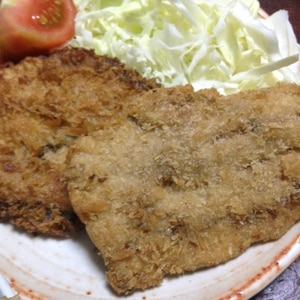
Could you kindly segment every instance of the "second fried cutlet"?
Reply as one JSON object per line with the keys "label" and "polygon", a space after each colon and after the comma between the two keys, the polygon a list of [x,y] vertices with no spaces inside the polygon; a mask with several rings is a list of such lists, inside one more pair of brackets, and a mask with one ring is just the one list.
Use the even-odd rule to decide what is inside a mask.
{"label": "second fried cutlet", "polygon": [[87,232],[103,257],[106,265],[108,281],[118,294],[128,294],[136,290],[149,288],[160,284],[164,276],[178,274],[220,264],[237,256],[253,243],[263,242],[281,237],[300,217],[300,86],[286,84],[266,89],[241,93],[226,97],[220,96],[213,90],[206,90],[193,93],[191,86],[167,89],[159,88],[137,96],[127,110],[127,119],[114,128],[105,128],[91,135],[78,138],[69,151],[69,188],[71,202],[80,219],[86,224]]}
{"label": "second fried cutlet", "polygon": [[67,194],[65,172],[66,165],[65,158],[70,143],[79,136],[100,128],[109,127],[113,123],[118,123],[121,117],[124,103],[127,101],[128,95],[142,92],[158,86],[154,81],[145,80],[135,72],[127,70],[118,60],[105,57],[95,56],[92,51],[80,49],[63,49],[49,56],[29,57],[15,65],[8,65],[0,67],[0,220],[10,222],[27,231],[60,236],[65,236],[83,226],[73,211]]}

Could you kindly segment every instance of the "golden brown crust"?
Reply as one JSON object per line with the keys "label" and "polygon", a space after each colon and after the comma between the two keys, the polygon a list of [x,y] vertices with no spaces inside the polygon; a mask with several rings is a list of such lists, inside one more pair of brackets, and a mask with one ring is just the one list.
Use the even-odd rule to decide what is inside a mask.
{"label": "golden brown crust", "polygon": [[112,116],[122,115],[123,106],[129,95],[141,92],[159,86],[153,81],[147,81],[141,78],[136,72],[128,70],[118,60],[105,57],[95,56],[92,51],[80,49],[64,49],[54,53],[50,56],[28,57],[18,64],[0,67],[0,219],[10,222],[29,231],[64,236],[82,227],[70,204],[66,188],[65,170],[66,166],[65,159],[68,148],[72,141],[81,135],[117,122]]}
{"label": "golden brown crust", "polygon": [[166,274],[177,274],[219,264],[237,256],[253,243],[277,239],[300,218],[300,168],[299,146],[300,142],[300,86],[286,84],[261,90],[242,93],[226,97],[219,96],[214,90],[194,92],[188,87],[166,89],[160,88],[136,96],[127,108],[127,119],[114,128],[106,128],[91,135],[77,139],[68,153],[70,162],[68,186],[72,203],[77,213],[86,226],[88,233],[103,257],[108,269],[107,276],[111,285],[118,293],[127,294],[137,289],[145,289],[159,284]]}

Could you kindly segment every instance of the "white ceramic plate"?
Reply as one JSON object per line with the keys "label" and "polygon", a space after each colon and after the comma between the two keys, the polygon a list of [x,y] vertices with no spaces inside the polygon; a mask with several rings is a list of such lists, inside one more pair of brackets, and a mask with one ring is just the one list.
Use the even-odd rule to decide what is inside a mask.
{"label": "white ceramic plate", "polygon": [[18,231],[12,226],[8,224],[0,224],[0,272],[4,277],[0,276],[0,300],[4,296],[11,297],[18,293],[22,300],[80,300],[84,299],[99,300],[112,300],[116,299],[137,300],[168,300],[172,299],[179,300],[241,300],[250,298],[265,287],[300,256],[300,222],[292,227],[282,238],[274,242],[253,246],[237,258],[225,264],[186,275],[170,278],[166,278],[161,286],[144,292],[138,292],[128,297],[118,297],[108,286],[105,279],[105,268],[94,247],[84,232],[78,233],[71,239],[58,239],[32,236],[28,234]]}
{"label": "white ceramic plate", "polygon": [[[93,246],[84,232],[77,234],[71,239],[59,239],[36,237],[17,231],[11,226],[6,224],[0,224],[0,271],[9,282],[14,290],[20,293],[21,299],[39,300],[54,299],[61,300],[92,299],[103,300],[124,299],[114,294],[105,281],[104,267]],[[125,298],[127,300],[154,300],[163,299],[168,300],[172,299],[183,300],[236,300],[247,299],[261,290],[293,262],[300,254],[300,221],[286,233],[282,238],[277,241],[251,247],[243,254],[237,258],[223,265],[174,278],[167,278],[160,287],[143,292],[139,292]]]}

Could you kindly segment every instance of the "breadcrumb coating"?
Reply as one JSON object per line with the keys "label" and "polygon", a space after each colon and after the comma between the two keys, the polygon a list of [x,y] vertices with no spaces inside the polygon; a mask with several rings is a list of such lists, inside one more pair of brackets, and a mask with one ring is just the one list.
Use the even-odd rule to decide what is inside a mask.
{"label": "breadcrumb coating", "polygon": [[83,227],[73,210],[67,193],[65,172],[66,168],[66,156],[69,146],[78,136],[87,134],[92,131],[115,123],[114,115],[122,115],[123,106],[130,94],[136,94],[158,86],[154,81],[145,80],[134,71],[129,70],[117,60],[102,56],[97,56],[90,50],[66,48],[48,56],[28,57],[19,63],[6,65],[0,68],[0,220],[10,222],[29,232],[40,233],[61,236],[66,236]]}
{"label": "breadcrumb coating", "polygon": [[164,276],[180,274],[223,263],[239,255],[252,244],[276,239],[282,236],[300,217],[300,86],[288,84],[282,84],[271,88],[240,93],[225,97],[220,95],[214,90],[205,90],[194,93],[190,86],[174,88],[158,88],[135,96],[126,108],[127,119],[121,119],[118,126],[107,127],[87,136],[78,138],[68,151],[68,187],[72,204],[81,221],[86,224],[87,232],[103,257],[107,268],[107,279],[118,294],[129,294],[136,290],[143,290],[160,284]]}

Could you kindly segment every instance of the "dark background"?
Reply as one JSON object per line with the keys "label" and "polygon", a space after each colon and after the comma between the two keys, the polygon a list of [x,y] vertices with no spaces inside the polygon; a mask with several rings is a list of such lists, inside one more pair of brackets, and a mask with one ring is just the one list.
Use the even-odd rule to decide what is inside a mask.
{"label": "dark background", "polygon": [[297,37],[298,42],[300,43],[300,0],[260,0],[261,7],[269,14],[271,14],[278,10],[282,9],[286,9],[289,13],[289,17],[291,24],[292,24]]}

